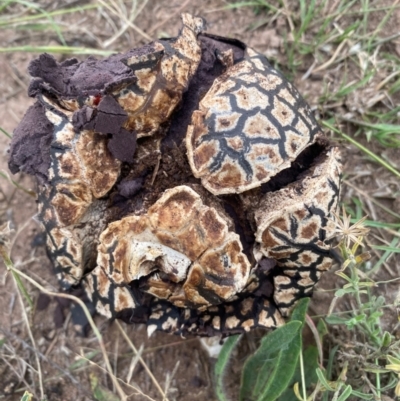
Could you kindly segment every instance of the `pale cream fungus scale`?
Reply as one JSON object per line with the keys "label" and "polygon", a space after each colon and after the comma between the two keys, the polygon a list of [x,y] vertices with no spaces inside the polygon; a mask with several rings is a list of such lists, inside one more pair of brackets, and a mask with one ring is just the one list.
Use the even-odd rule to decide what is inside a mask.
{"label": "pale cream fungus scale", "polygon": [[147,324],[149,333],[159,330],[180,334],[213,335],[239,333],[257,327],[272,328],[283,324],[297,300],[310,295],[321,274],[332,266],[332,249],[328,239],[334,231],[333,214],[338,204],[341,170],[340,151],[325,138],[309,107],[293,85],[271,66],[264,56],[239,41],[205,33],[204,19],[182,14],[183,27],[176,38],[157,40],[137,49],[101,60],[92,57],[82,62],[72,59],[59,63],[46,53],[30,63],[29,71],[33,77],[28,94],[37,99],[16,129],[11,143],[9,166],[13,173],[23,171],[36,177],[38,184],[39,219],[47,233],[47,248],[60,284],[67,291],[82,286],[98,312],[104,316]]}

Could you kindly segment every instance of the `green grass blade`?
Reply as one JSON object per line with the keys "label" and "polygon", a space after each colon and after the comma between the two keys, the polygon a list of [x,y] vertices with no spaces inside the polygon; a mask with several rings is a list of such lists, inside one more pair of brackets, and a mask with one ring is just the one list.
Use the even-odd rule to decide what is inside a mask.
{"label": "green grass blade", "polygon": [[375,249],[380,250],[387,251],[395,253],[400,253],[400,248],[396,247],[387,246],[383,246],[373,245],[372,248]]}
{"label": "green grass blade", "polygon": [[279,11],[279,9],[271,4],[267,2],[263,2],[261,3],[258,1],[240,1],[224,6],[223,9],[227,9],[227,10],[231,9],[235,9],[245,7],[264,7],[270,10],[275,12]]}
{"label": "green grass blade", "polygon": [[[372,276],[373,275],[379,270],[381,266],[388,258],[392,253],[393,252],[386,250],[377,262],[373,267],[368,273],[368,276]],[[398,247],[400,242],[400,237],[394,237],[391,242],[390,245],[391,248]]]}
{"label": "green grass blade", "polygon": [[317,368],[316,371],[316,373],[320,382],[325,388],[326,389],[330,391],[335,391],[334,388],[332,388],[325,377],[325,376],[323,372],[320,368]]}
{"label": "green grass blade", "polygon": [[[362,224],[368,227],[381,228],[385,229],[386,228],[392,229],[391,228],[397,229],[395,228],[400,228],[400,223],[391,223],[376,221],[369,220],[365,220]],[[351,219],[351,223],[356,223],[358,219]]]}
{"label": "green grass blade", "polygon": [[1,171],[0,172],[0,177],[2,177],[9,181],[10,182],[17,188],[21,190],[27,194],[33,197],[36,197],[36,193],[34,191],[27,189],[22,186],[17,182],[16,181],[11,179],[7,174]]}
{"label": "green grass blade", "polygon": [[308,1],[302,0],[300,3],[301,24],[300,28],[295,34],[295,42],[299,41],[298,40],[308,28],[311,21],[313,20],[315,12],[315,0],[306,0]]}
{"label": "green grass blade", "polygon": [[0,5],[0,13],[8,7],[8,5],[9,5],[15,0],[6,0],[8,1],[4,1],[2,5]]}
{"label": "green grass blade", "polygon": [[14,271],[11,271],[12,274],[16,282],[19,289],[28,303],[31,308],[33,309],[34,305],[32,300],[27,291],[21,280],[20,276]]}
{"label": "green grass blade", "polygon": [[344,401],[348,399],[351,395],[352,393],[352,389],[351,385],[347,385],[342,393],[337,400],[338,401]]}
{"label": "green grass blade", "polygon": [[40,13],[44,15],[43,16],[47,18],[50,24],[53,28],[60,40],[63,45],[66,46],[66,43],[60,28],[54,20],[45,9],[44,9],[39,6],[34,2],[27,1],[23,0],[16,0],[16,2],[21,4],[24,5],[30,9],[34,9]]}
{"label": "green grass blade", "polygon": [[323,125],[332,131],[340,135],[348,141],[357,147],[370,157],[375,161],[380,164],[395,175],[400,178],[400,172],[384,160],[378,156],[358,142],[349,136],[345,134],[328,122],[324,121],[323,120],[322,125]]}
{"label": "green grass blade", "polygon": [[231,355],[233,350],[237,344],[241,337],[239,334],[235,336],[231,336],[224,344],[219,355],[215,368],[216,395],[217,395],[219,401],[227,401],[226,395],[224,391],[223,385],[223,381],[224,373],[226,369]]}
{"label": "green grass blade", "polygon": [[0,131],[7,137],[10,139],[13,137],[5,130],[1,127],[0,126]]}
{"label": "green grass blade", "polygon": [[96,55],[107,56],[116,53],[115,51],[103,50],[96,49],[90,48],[77,47],[63,46],[30,46],[26,46],[6,47],[0,48],[0,53],[11,53],[19,51],[22,52],[43,53],[44,52],[56,54],[73,54],[92,55]]}
{"label": "green grass blade", "polygon": [[35,307],[34,306],[33,302],[24,285],[21,280],[20,276],[17,272],[13,270],[13,264],[8,253],[8,251],[5,246],[4,243],[0,243],[0,253],[6,267],[8,271],[11,271],[13,278],[14,278],[19,290],[20,290],[23,295],[31,308]]}
{"label": "green grass blade", "polygon": [[[9,27],[10,25],[19,24],[27,22],[34,21],[45,17],[41,14],[36,14],[34,15],[30,15],[22,17],[12,18],[8,16],[4,18],[0,18],[0,27]],[[79,12],[87,10],[99,8],[99,4],[87,4],[82,6],[63,9],[50,12],[47,13],[47,17],[51,17],[68,14],[69,13]],[[2,7],[0,7],[0,12],[2,11]],[[14,1],[12,0],[9,2]]]}

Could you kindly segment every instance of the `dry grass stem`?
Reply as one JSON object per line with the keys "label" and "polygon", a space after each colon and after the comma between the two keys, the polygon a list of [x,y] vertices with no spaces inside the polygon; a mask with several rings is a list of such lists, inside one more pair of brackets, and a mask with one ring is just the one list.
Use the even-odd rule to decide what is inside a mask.
{"label": "dry grass stem", "polygon": [[102,0],[97,1],[101,4],[109,11],[121,20],[131,28],[141,35],[147,41],[151,41],[152,39],[151,37],[127,19],[125,15],[120,12],[120,10],[114,8],[109,5],[106,1]]}
{"label": "dry grass stem", "polygon": [[35,340],[33,335],[31,329],[24,302],[23,301],[21,291],[20,293],[19,288],[14,276],[13,275],[15,289],[17,292],[20,305],[22,313],[28,333],[30,340],[35,351],[35,356],[37,368],[38,381],[39,385],[40,393],[40,399],[43,400],[45,399],[45,396],[43,384],[43,379],[41,365],[39,357],[37,352],[37,348]]}
{"label": "dry grass stem", "polygon": [[[163,397],[163,401],[168,401],[168,399],[166,395],[162,389],[159,383],[147,365],[143,358],[139,355],[139,360],[143,367],[146,371],[151,379],[153,383],[162,396]],[[128,336],[123,328],[120,323],[116,319],[115,323],[122,334],[124,338],[135,354],[135,356],[139,354],[137,349],[131,340]]]}
{"label": "dry grass stem", "polygon": [[127,398],[127,396],[122,389],[112,371],[111,365],[109,361],[103,340],[100,332],[97,328],[93,320],[91,315],[83,301],[76,297],[75,296],[63,293],[56,293],[49,291],[34,280],[30,277],[24,273],[15,268],[12,264],[8,264],[7,268],[28,281],[45,294],[52,297],[58,297],[67,299],[71,300],[76,303],[81,307],[85,314],[88,320],[90,325],[98,340],[103,356],[107,369],[111,379],[114,383],[121,400],[125,401]]}

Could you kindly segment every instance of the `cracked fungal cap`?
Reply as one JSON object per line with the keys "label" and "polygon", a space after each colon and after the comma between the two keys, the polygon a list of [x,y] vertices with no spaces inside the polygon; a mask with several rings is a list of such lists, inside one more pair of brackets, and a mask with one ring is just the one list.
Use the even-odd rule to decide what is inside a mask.
{"label": "cracked fungal cap", "polygon": [[90,254],[95,252],[96,242],[89,227],[81,223],[91,218],[94,213],[101,213],[104,209],[104,202],[99,200],[110,190],[117,180],[120,170],[120,163],[117,159],[113,158],[107,148],[107,138],[91,130],[75,131],[72,124],[72,113],[62,109],[56,104],[44,96],[39,96],[38,106],[43,119],[46,119],[52,132],[52,139],[50,147],[50,162],[46,175],[47,185],[40,186],[38,199],[39,219],[46,229],[48,250],[55,263],[56,275],[65,288],[79,283],[81,279]]}
{"label": "cracked fungal cap", "polygon": [[[92,275],[100,277],[103,273],[118,288],[112,298],[124,298],[119,292],[129,293],[129,283],[139,281],[142,290],[160,299],[164,299],[181,308],[188,307],[201,308],[212,305],[217,305],[230,300],[238,293],[242,291],[248,280],[251,265],[243,251],[238,234],[228,231],[228,224],[217,212],[214,208],[204,205],[199,195],[188,186],[178,186],[165,192],[161,198],[143,216],[130,216],[111,224],[101,235],[96,269],[86,278],[92,283]],[[105,288],[99,288],[99,292],[104,299],[108,297],[109,285],[106,280]],[[115,307],[115,313],[125,309],[126,301]],[[126,299],[133,301],[135,297],[126,295]],[[107,315],[112,316],[107,310]]]}
{"label": "cracked fungal cap", "polygon": [[234,334],[260,327],[269,328],[282,325],[298,299],[309,296],[321,273],[332,265],[333,252],[327,240],[334,232],[332,214],[338,203],[341,167],[339,151],[324,136],[306,103],[292,85],[270,65],[266,58],[239,41],[205,33],[203,19],[182,14],[183,27],[176,38],[159,40],[125,53],[98,60],[92,57],[82,62],[72,59],[58,63],[52,56],[42,55],[31,63],[29,70],[33,77],[28,94],[37,98],[15,131],[11,144],[9,166],[13,173],[22,171],[37,177],[38,187],[39,220],[46,231],[48,252],[61,285],[66,291],[82,286],[98,312],[110,318],[119,318],[129,323],[146,323],[150,334],[155,330],[205,336]]}
{"label": "cracked fungal cap", "polygon": [[29,71],[34,78],[29,87],[30,97],[45,93],[54,98],[62,108],[74,113],[71,120],[76,131],[85,129],[112,136],[107,145],[114,157],[124,162],[133,162],[137,137],[151,136],[159,131],[162,124],[166,123],[187,89],[190,81],[197,69],[201,58],[201,50],[196,36],[204,29],[204,21],[200,18],[194,18],[188,14],[182,14],[183,27],[178,37],[172,40],[159,40],[124,54],[117,54],[103,60],[90,59],[85,62],[80,62],[75,58],[58,64],[51,55],[44,54],[30,64]]}
{"label": "cracked fungal cap", "polygon": [[341,167],[338,148],[332,148],[318,158],[318,162],[313,165],[304,178],[278,191],[266,194],[255,213],[255,220],[257,224],[256,240],[260,245],[260,249],[263,255],[274,259],[282,269],[274,278],[275,291],[274,300],[280,307],[281,313],[286,316],[297,300],[311,292],[321,273],[331,268],[332,262],[329,244],[325,243],[326,234],[334,231],[334,221],[328,217],[338,202]]}
{"label": "cracked fungal cap", "polygon": [[279,172],[289,167],[292,161],[308,146],[313,143],[316,134],[321,132],[309,108],[296,89],[259,54],[248,48],[244,53],[244,60],[228,67],[224,74],[217,78],[205,97],[201,100],[199,110],[194,111],[186,138],[189,162],[194,175],[202,180],[202,184],[214,195],[240,193],[255,188],[268,181]]}

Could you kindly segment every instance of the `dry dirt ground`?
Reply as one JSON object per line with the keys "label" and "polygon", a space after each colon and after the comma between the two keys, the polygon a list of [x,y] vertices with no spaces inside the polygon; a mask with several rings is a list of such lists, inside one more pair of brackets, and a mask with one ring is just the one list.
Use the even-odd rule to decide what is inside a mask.
{"label": "dry dirt ground", "polygon": [[[35,308],[31,309],[25,306],[40,360],[45,393],[49,400],[94,400],[91,384],[95,380],[112,391],[113,386],[105,371],[97,340],[90,330],[86,337],[78,336],[71,321],[69,306],[60,300],[40,298],[37,290],[26,282],[28,291],[35,303]],[[285,66],[284,39],[290,27],[284,13],[254,29],[266,17],[249,7],[232,10],[222,9],[230,3],[220,0],[188,1],[166,0],[146,2],[135,22],[136,29],[127,29],[109,48],[122,51],[148,42],[148,37],[175,36],[180,25],[179,13],[183,11],[206,17],[209,32],[240,39]],[[203,349],[196,338],[181,338],[156,332],[149,340],[144,327],[123,325],[124,329],[137,348],[143,347],[143,358],[170,400],[215,400],[212,372],[214,362]],[[3,347],[4,356],[0,361],[0,400],[20,400],[23,388],[32,391],[37,400],[40,394],[35,356],[22,311],[21,302],[11,275],[6,273],[5,265],[0,262],[0,338],[5,340]],[[35,220],[36,206],[34,194],[36,184],[27,176],[12,177],[27,191],[17,189],[5,178],[0,177],[1,198],[0,207],[0,223],[9,222],[13,230],[11,256],[16,266],[47,287],[57,291],[58,287],[46,255],[41,227]],[[400,190],[399,181],[383,168],[372,162],[362,152],[343,141],[345,167],[347,184],[343,186],[343,199],[348,201],[353,197],[361,199],[371,218],[383,221],[396,222],[394,218],[372,204],[378,192],[380,202],[400,214],[400,203],[396,197]],[[31,53],[13,52],[0,55],[0,126],[11,134],[32,101],[26,94],[29,78],[26,65],[35,56]],[[96,323],[104,337],[111,363],[118,377],[134,386],[138,386],[145,395],[140,395],[131,387],[124,387],[134,400],[161,399],[159,392],[140,363],[133,365],[135,356],[115,324],[97,316]],[[60,19],[67,43],[72,46],[97,47],[113,36],[119,27],[113,15],[105,16],[105,6],[102,13],[97,11],[66,15]],[[298,68],[293,80],[304,97],[314,106],[325,90],[327,81],[333,91],[343,71],[329,70],[302,80],[313,59]],[[1,40],[3,45],[43,44],[47,45],[58,44],[57,34],[52,31],[16,30],[7,32]],[[314,315],[326,315],[331,297],[329,290],[341,286],[334,273],[327,273],[314,297],[309,314]],[[372,95],[359,92],[350,94],[344,103],[330,109],[335,113],[343,113],[351,107],[363,107],[367,97]],[[399,260],[393,258],[382,265],[383,272],[379,279],[393,278],[399,275]],[[394,149],[388,150],[373,144],[373,151],[388,158],[396,167],[400,169],[400,151]],[[243,359],[237,359],[231,367],[226,379],[233,392],[237,387],[237,380]],[[240,354],[251,353],[262,332],[246,335]],[[7,172],[7,150],[9,139],[0,135],[0,169]],[[389,36],[400,27],[400,11],[396,11],[387,24],[385,36]],[[389,284],[378,287],[386,295],[388,304],[393,303],[399,284]],[[41,5],[49,11],[70,3],[76,6],[87,2],[60,2],[40,1]],[[383,323],[392,331],[396,319],[395,308],[388,308]],[[357,80],[357,71],[350,69],[345,73]],[[6,396],[5,389],[13,387],[17,392]],[[351,134],[351,127],[343,124],[342,129]],[[67,56],[57,56],[60,61]],[[94,363],[83,360],[84,356]]]}

